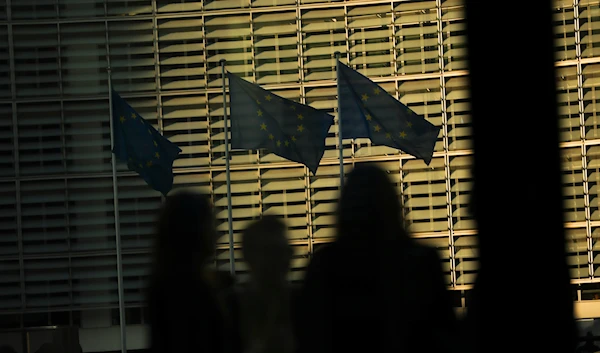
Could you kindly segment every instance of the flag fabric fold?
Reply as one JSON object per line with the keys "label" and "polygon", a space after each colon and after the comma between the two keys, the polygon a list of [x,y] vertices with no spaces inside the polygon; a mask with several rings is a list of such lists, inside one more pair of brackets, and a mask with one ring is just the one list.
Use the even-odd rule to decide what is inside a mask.
{"label": "flag fabric fold", "polygon": [[378,85],[363,75],[338,61],[337,80],[339,91],[338,101],[340,118],[342,123],[342,138],[369,138],[374,144],[383,145],[401,150],[419,159],[423,159],[428,166],[431,161],[436,142],[441,128],[432,124],[390,95]]}
{"label": "flag fabric fold", "polygon": [[230,99],[231,143],[232,149],[266,149],[283,158],[303,164],[315,175],[325,150],[325,140],[333,120],[332,116],[316,109],[278,96],[256,85],[228,72]]}
{"label": "flag fabric fold", "polygon": [[149,123],[144,119],[117,93],[113,90],[112,98],[114,146],[112,151],[119,160],[127,164],[129,170],[137,172],[146,182],[149,186],[166,196],[173,186],[173,163],[182,150],[176,145],[163,136]]}

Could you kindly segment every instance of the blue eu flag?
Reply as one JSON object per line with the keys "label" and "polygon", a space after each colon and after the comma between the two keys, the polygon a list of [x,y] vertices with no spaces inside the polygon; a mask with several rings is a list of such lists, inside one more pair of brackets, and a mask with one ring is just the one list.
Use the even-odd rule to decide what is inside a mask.
{"label": "blue eu flag", "polygon": [[303,164],[315,175],[325,150],[325,139],[333,122],[332,116],[313,108],[278,96],[266,90],[235,75],[228,72],[230,96],[231,144],[233,149],[255,149],[264,148],[283,158]]}
{"label": "blue eu flag", "polygon": [[340,117],[342,124],[342,138],[369,138],[375,144],[387,146],[401,150],[419,159],[423,159],[428,166],[432,158],[435,145],[440,129],[415,113],[365,76],[338,61],[337,77],[340,94],[338,100]]}
{"label": "blue eu flag", "polygon": [[136,172],[154,189],[166,196],[173,186],[173,163],[181,151],[179,147],[161,135],[152,125],[147,122],[124,100],[113,90],[112,97],[114,144],[113,152],[118,159],[126,163],[129,169]]}

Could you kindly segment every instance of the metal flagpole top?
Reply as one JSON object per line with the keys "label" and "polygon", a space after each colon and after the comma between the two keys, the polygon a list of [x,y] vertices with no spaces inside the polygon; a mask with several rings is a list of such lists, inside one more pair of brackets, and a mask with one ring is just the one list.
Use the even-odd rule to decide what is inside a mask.
{"label": "metal flagpole top", "polygon": [[339,51],[335,51],[334,54],[335,58],[338,58],[338,60],[341,56],[341,52]]}
{"label": "metal flagpole top", "polygon": [[220,66],[225,66],[226,63],[226,59],[220,59],[219,64],[220,62]]}

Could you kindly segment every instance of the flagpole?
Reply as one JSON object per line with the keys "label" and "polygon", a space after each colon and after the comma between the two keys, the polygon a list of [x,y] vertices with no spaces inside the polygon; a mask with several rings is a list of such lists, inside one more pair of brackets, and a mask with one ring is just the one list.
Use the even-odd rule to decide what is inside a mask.
{"label": "flagpole", "polygon": [[[337,79],[337,91],[338,109],[337,113],[338,121],[338,135],[339,153],[340,175],[340,190],[344,189],[343,188],[344,182],[344,165],[343,146],[342,125],[342,121],[339,106],[340,108],[340,90],[339,79]],[[339,75],[339,71],[340,67],[339,66],[341,53],[337,50],[334,54],[336,59],[336,74]]]}
{"label": "flagpole", "polygon": [[112,178],[113,189],[114,211],[116,242],[117,264],[118,293],[119,307],[119,319],[121,338],[121,353],[127,353],[126,334],[126,326],[125,309],[123,285],[122,264],[119,211],[117,178],[116,171],[116,156],[112,152],[114,149],[114,130],[112,95],[112,84],[111,69],[109,65],[107,69],[108,75],[109,99],[109,118],[111,152]]}
{"label": "flagpole", "polygon": [[222,77],[223,107],[225,142],[226,177],[227,198],[228,212],[229,245],[230,257],[230,269],[231,275],[235,275],[234,239],[233,235],[232,216],[231,182],[230,179],[230,167],[229,144],[229,134],[227,108],[226,89],[225,59],[221,59],[220,61]]}

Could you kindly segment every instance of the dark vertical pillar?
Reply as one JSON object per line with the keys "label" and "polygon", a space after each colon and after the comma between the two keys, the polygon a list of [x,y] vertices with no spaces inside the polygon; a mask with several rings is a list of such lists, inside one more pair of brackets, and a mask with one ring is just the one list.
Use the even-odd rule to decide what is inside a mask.
{"label": "dark vertical pillar", "polygon": [[551,1],[521,1],[514,7],[477,0],[466,0],[475,159],[474,166],[475,187],[474,206],[480,237],[480,274],[475,288],[478,300],[468,315],[477,322],[476,348],[478,352],[496,351],[543,352],[573,352],[575,346],[573,312],[573,301],[570,294],[568,270],[566,265],[563,223],[557,109],[556,101]]}

